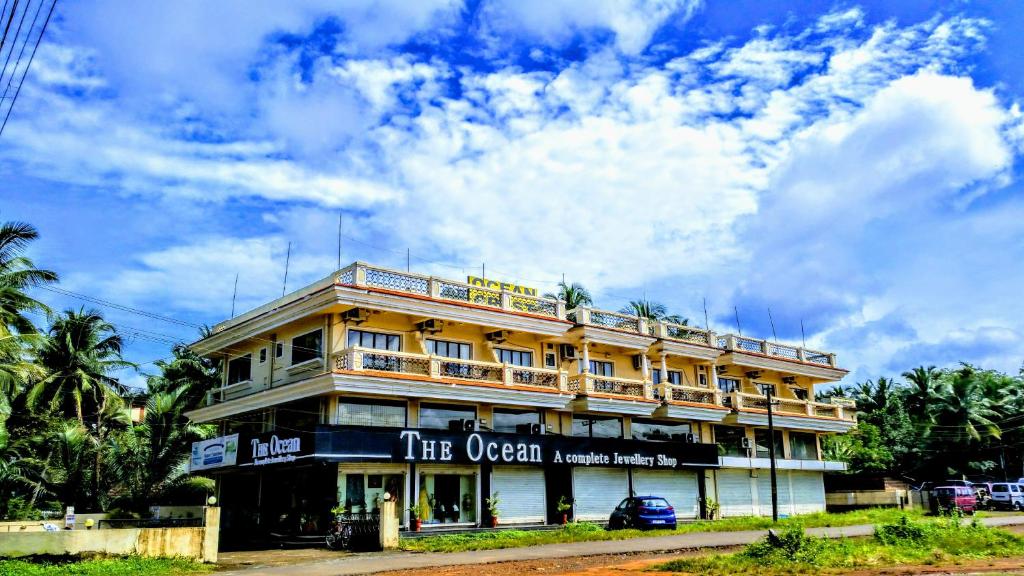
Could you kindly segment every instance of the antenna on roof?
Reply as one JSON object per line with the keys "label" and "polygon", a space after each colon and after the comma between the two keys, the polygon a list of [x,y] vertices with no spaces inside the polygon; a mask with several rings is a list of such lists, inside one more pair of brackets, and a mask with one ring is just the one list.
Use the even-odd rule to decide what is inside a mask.
{"label": "antenna on roof", "polygon": [[742,332],[739,319],[737,306],[734,305],[734,311],[737,330],[739,336],[742,336]]}
{"label": "antenna on roof", "polygon": [[806,339],[804,329],[804,325],[802,317],[800,320],[801,332],[803,348],[806,348]]}
{"label": "antenna on roof", "polygon": [[703,300],[703,305],[705,320],[705,330],[710,331],[709,325],[707,308],[706,301],[706,297],[704,297]]}
{"label": "antenna on roof", "polygon": [[409,248],[407,247],[407,256],[406,260],[407,268],[407,273],[410,272],[410,267],[411,253]]}
{"label": "antenna on roof", "polygon": [[776,344],[778,343],[777,336],[774,323],[770,309],[770,307],[767,308],[770,322],[772,329],[773,337]]}
{"label": "antenna on roof", "polygon": [[482,279],[486,279],[486,264],[484,263],[482,263],[481,268],[482,269],[481,276]]}
{"label": "antenna on roof", "polygon": [[338,212],[338,269],[336,270],[341,270],[341,212]]}
{"label": "antenna on roof", "polygon": [[237,294],[237,290],[239,275],[236,271],[236,274],[234,284],[234,288],[233,292],[231,310],[231,318],[233,318],[235,314],[235,306]]}
{"label": "antenna on roof", "polygon": [[290,262],[290,254],[291,242],[288,243],[286,258],[286,263],[284,275],[284,279],[282,291],[282,297],[285,295],[286,291],[287,282],[289,266]]}

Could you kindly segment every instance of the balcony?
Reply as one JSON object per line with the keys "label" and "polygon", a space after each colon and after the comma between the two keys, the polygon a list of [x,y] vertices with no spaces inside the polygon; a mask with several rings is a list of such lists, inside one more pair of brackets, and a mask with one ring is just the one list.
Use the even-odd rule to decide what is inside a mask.
{"label": "balcony", "polygon": [[466,360],[402,352],[353,347],[333,355],[335,371],[388,373],[426,380],[432,380],[458,384],[534,388],[555,392],[568,392],[566,373],[562,371],[470,360]]}
{"label": "balcony", "polygon": [[835,354],[828,353],[751,338],[729,334],[717,337],[717,345],[726,351],[745,352],[826,367],[837,368]]}
{"label": "balcony", "polygon": [[[792,428],[831,432],[846,432],[856,424],[856,410],[838,403],[823,403],[773,396],[773,419],[775,424],[781,428]],[[760,426],[767,426],[767,401],[766,396],[735,391],[723,397],[724,404],[735,411],[729,418],[733,423]]]}
{"label": "balcony", "polygon": [[663,401],[663,405],[656,410],[654,415],[660,417],[697,420],[713,422],[720,422],[730,413],[730,409],[723,405],[722,392],[716,388],[709,388],[675,385],[663,382],[655,387],[655,396]]}
{"label": "balcony", "polygon": [[337,285],[358,287],[407,294],[412,296],[524,314],[559,320],[566,320],[565,304],[558,300],[522,294],[506,290],[498,290],[445,279],[376,267],[357,262],[345,268],[338,273],[336,280]]}
{"label": "balcony", "polygon": [[651,383],[640,380],[601,376],[586,372],[568,377],[568,392],[578,394],[573,410],[581,411],[606,412],[639,416],[650,416],[660,403],[655,397]]}

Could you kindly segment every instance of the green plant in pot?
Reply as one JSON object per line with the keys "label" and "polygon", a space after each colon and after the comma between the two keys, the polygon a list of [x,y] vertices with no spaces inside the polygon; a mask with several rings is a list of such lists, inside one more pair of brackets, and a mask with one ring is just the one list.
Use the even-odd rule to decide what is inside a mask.
{"label": "green plant in pot", "polygon": [[419,512],[420,506],[414,506],[407,509],[409,513],[410,517],[410,524],[413,531],[419,532],[422,527],[422,520],[419,516]]}
{"label": "green plant in pot", "polygon": [[499,522],[499,517],[500,493],[496,492],[490,497],[485,500],[487,509],[490,520],[491,527],[493,528],[497,526]]}
{"label": "green plant in pot", "polygon": [[568,520],[568,515],[572,508],[572,500],[563,495],[559,499],[556,505],[556,509],[560,516],[561,525],[566,525]]}

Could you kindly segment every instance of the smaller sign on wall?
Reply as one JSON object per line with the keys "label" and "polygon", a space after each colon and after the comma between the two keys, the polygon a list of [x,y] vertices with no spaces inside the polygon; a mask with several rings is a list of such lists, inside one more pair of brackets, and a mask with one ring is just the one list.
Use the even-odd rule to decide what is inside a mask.
{"label": "smaller sign on wall", "polygon": [[189,471],[194,471],[236,465],[239,445],[239,434],[233,434],[192,443],[192,452],[189,467]]}
{"label": "smaller sign on wall", "polygon": [[274,432],[248,436],[244,439],[238,463],[239,466],[261,466],[265,465],[289,463],[299,459],[312,457],[313,451],[313,442],[311,434],[306,432],[280,430]]}

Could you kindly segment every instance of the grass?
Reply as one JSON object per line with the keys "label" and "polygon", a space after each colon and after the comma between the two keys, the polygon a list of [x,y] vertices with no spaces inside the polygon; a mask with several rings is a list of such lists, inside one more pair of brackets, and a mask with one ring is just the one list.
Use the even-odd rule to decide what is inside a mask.
{"label": "grass", "polygon": [[120,576],[129,574],[140,576],[171,576],[203,574],[213,571],[214,566],[188,560],[176,559],[129,557],[103,557],[84,559],[73,557],[39,557],[27,560],[23,559],[0,560],[0,576]]}
{"label": "grass", "polygon": [[931,565],[957,563],[961,561],[1024,555],[1024,539],[1002,530],[985,527],[979,523],[961,524],[958,517],[937,521],[915,521],[905,517],[896,521],[878,525],[873,537],[854,539],[830,539],[807,536],[801,527],[795,526],[783,532],[774,543],[767,538],[748,546],[742,552],[681,559],[656,566],[651,570],[705,576],[724,576],[739,573],[772,576],[791,574],[837,573],[854,569],[866,569],[912,565]]}
{"label": "grass", "polygon": [[923,516],[919,509],[905,512],[894,509],[875,508],[841,513],[816,513],[781,519],[774,527],[770,518],[758,517],[739,517],[679,524],[676,530],[624,530],[608,531],[599,525],[585,522],[573,523],[557,530],[539,531],[505,530],[431,536],[413,539],[402,539],[401,546],[404,550],[427,552],[452,552],[520,547],[549,544],[586,541],[619,540],[700,532],[714,532],[756,530],[765,530],[769,528],[844,526],[893,522],[906,515],[913,519]]}

